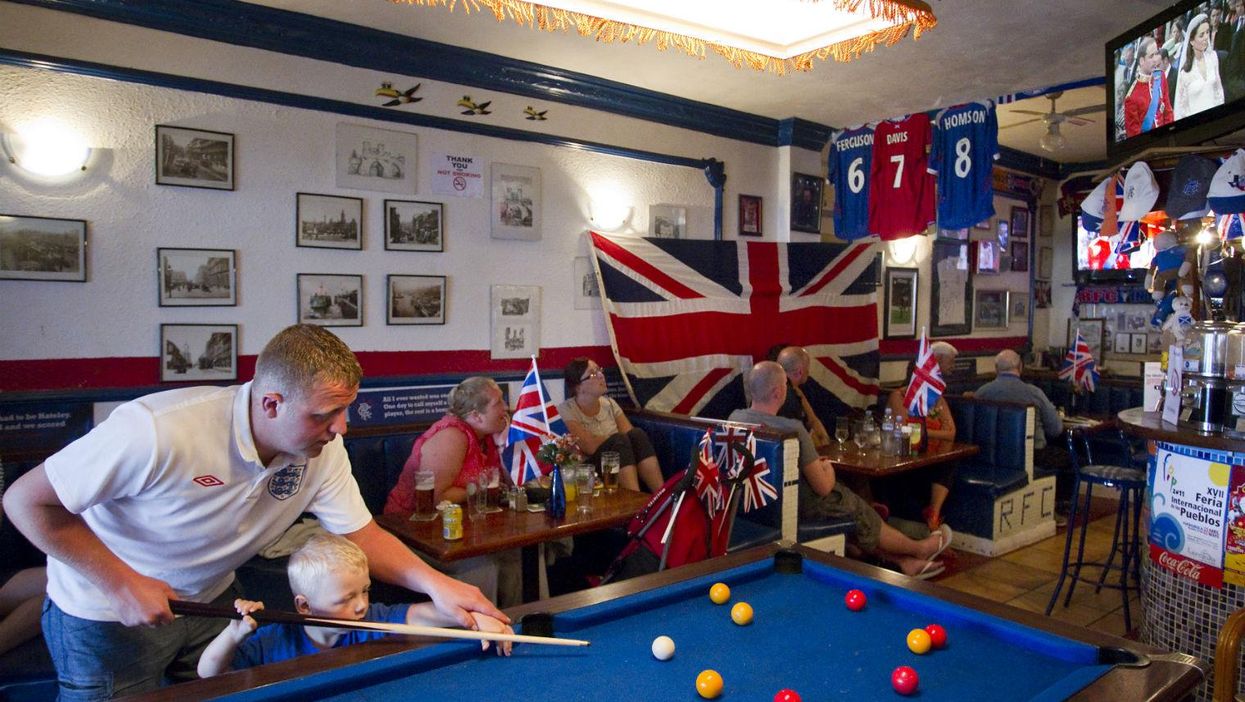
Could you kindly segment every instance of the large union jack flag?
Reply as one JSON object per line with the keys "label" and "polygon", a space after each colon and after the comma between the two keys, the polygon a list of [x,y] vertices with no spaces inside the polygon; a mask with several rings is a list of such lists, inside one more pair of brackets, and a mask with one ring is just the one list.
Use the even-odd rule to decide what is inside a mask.
{"label": "large union jack flag", "polygon": [[1094,360],[1087,342],[1078,330],[1074,344],[1068,351],[1063,364],[1058,372],[1058,377],[1070,380],[1073,386],[1080,386],[1089,392],[1094,392],[1095,384],[1099,377]]}
{"label": "large union jack flag", "polygon": [[536,361],[533,356],[532,364],[519,393],[507,435],[507,444],[503,457],[503,465],[508,466],[511,477],[515,485],[522,485],[526,480],[538,477],[552,470],[552,466],[538,461],[535,454],[543,444],[553,439],[553,435],[567,434],[566,426],[560,417],[555,403],[551,401],[540,377]]}
{"label": "large union jack flag", "polygon": [[811,354],[810,382],[802,386],[812,405],[827,416],[873,402],[878,392],[878,364],[876,243],[861,242],[843,245],[624,238],[591,233],[591,241],[615,355],[635,403],[648,409],[720,418],[745,405],[741,375],[773,345],[783,343],[803,346]]}

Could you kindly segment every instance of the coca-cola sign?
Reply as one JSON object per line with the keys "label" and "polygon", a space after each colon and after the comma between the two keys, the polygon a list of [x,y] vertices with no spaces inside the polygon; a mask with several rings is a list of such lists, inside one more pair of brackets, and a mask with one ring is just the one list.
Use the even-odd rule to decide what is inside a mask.
{"label": "coca-cola sign", "polygon": [[1223,574],[1222,570],[1171,552],[1156,545],[1149,544],[1151,560],[1163,568],[1189,579],[1210,587],[1221,588],[1223,584]]}

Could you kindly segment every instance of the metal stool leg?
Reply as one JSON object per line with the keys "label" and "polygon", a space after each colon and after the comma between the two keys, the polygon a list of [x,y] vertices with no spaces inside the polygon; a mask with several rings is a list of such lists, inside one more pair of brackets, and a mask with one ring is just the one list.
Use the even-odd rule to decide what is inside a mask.
{"label": "metal stool leg", "polygon": [[[1128,508],[1128,488],[1120,487],[1120,498],[1117,508],[1116,522],[1114,526],[1112,544],[1096,585],[1095,594],[1099,594],[1112,567],[1117,551],[1125,551],[1121,546],[1122,531],[1127,534]],[[1125,564],[1127,563],[1127,552],[1121,554]]]}
{"label": "metal stool leg", "polygon": [[1073,485],[1073,499],[1070,504],[1065,539],[1065,546],[1058,580],[1045,611],[1045,616],[1050,616],[1067,576],[1070,556],[1072,547],[1072,540],[1078,513],[1079,491],[1079,474],[1074,472]]}
{"label": "metal stool leg", "polygon": [[[1117,519],[1117,534],[1122,533],[1124,541],[1120,549],[1122,553],[1122,562],[1120,568],[1120,587],[1123,605],[1124,620],[1127,631],[1132,629],[1129,599],[1129,585],[1130,567],[1134,549],[1132,543],[1133,534],[1129,528],[1129,502],[1133,497],[1133,489],[1122,486],[1120,493],[1120,507]],[[1104,576],[1110,568],[1111,559],[1108,559],[1103,571]],[[1113,543],[1113,552],[1116,545]]]}
{"label": "metal stool leg", "polygon": [[1081,525],[1077,557],[1074,565],[1074,569],[1064,603],[1065,608],[1069,605],[1077,582],[1082,579],[1081,572],[1085,560],[1084,556],[1085,544],[1089,522],[1089,517],[1092,500],[1092,494],[1093,482],[1087,482],[1084,503],[1084,520]]}

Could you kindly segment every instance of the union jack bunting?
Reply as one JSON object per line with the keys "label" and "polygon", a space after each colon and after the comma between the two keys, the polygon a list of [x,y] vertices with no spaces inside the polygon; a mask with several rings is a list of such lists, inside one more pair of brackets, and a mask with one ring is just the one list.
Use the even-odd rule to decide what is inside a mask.
{"label": "union jack bunting", "polygon": [[773,345],[781,343],[804,346],[811,354],[811,382],[803,386],[811,404],[824,413],[839,413],[874,402],[878,391],[877,244],[861,242],[842,245],[609,237],[592,232],[591,241],[614,353],[633,400],[648,409],[720,418],[745,405],[741,375]]}
{"label": "union jack bunting", "polygon": [[1087,342],[1078,330],[1073,346],[1069,349],[1063,364],[1058,372],[1058,377],[1070,380],[1073,385],[1082,387],[1089,392],[1093,392],[1099,376]]}
{"label": "union jack bunting", "polygon": [[735,476],[741,467],[742,455],[736,451],[736,446],[740,444],[748,446],[748,442],[752,440],[752,446],[749,450],[755,445],[755,440],[749,430],[742,426],[728,423],[720,425],[713,430],[711,445],[714,460],[721,470],[731,477]]}
{"label": "union jack bunting", "polygon": [[708,430],[701,439],[694,479],[694,488],[709,518],[714,519],[718,513],[724,509],[725,503],[719,471],[719,464],[714,460],[712,450],[712,436]]}
{"label": "union jack bunting", "polygon": [[777,489],[766,478],[771,472],[766,460],[762,458],[757,458],[754,465],[752,472],[747,475],[743,482],[744,493],[742,503],[744,512],[749,512],[763,507],[778,498]]}
{"label": "union jack bunting", "polygon": [[503,465],[508,466],[511,477],[515,485],[521,485],[527,480],[551,472],[552,465],[538,461],[535,454],[543,444],[549,441],[556,435],[566,434],[567,430],[557,411],[556,404],[548,400],[549,396],[540,379],[536,361],[533,355],[531,367],[524,381],[515,406],[507,436],[507,445],[503,455]]}
{"label": "union jack bunting", "polygon": [[[777,490],[766,478],[771,472],[766,459],[757,456],[756,440],[752,431],[743,427],[727,424],[714,431],[715,444],[720,444],[719,472],[732,487],[742,485],[743,490],[742,503],[743,511],[748,512],[761,508],[778,498]],[[754,457],[752,470],[745,475],[747,454]],[[738,449],[742,446],[747,453]],[[731,495],[727,495],[728,503]]]}
{"label": "union jack bunting", "polygon": [[937,404],[938,400],[945,391],[946,386],[941,376],[938,360],[934,355],[930,344],[923,328],[917,356],[912,371],[912,376],[906,391],[904,401],[911,415],[921,417],[928,416],[930,410]]}

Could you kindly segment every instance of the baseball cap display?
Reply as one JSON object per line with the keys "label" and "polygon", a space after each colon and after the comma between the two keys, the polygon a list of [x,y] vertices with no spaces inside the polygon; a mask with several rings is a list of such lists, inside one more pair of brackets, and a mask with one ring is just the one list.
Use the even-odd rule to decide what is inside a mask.
{"label": "baseball cap display", "polygon": [[1208,194],[1208,201],[1211,209],[1220,214],[1240,213],[1245,212],[1245,149],[1240,149],[1228,157],[1212,178]]}
{"label": "baseball cap display", "polygon": [[1135,221],[1139,220],[1151,211],[1158,199],[1159,189],[1153,173],[1148,165],[1143,161],[1139,161],[1130,166],[1124,180],[1124,187],[1123,204],[1119,210],[1119,221]]}
{"label": "baseball cap display", "polygon": [[1093,233],[1099,232],[1104,218],[1106,189],[1113,178],[1109,176],[1093,189],[1081,203],[1081,227],[1087,231]]}
{"label": "baseball cap display", "polygon": [[1182,157],[1174,168],[1165,208],[1168,218],[1175,220],[1200,218],[1208,212],[1207,197],[1212,180],[1220,166],[1215,160],[1199,155],[1189,154]]}

